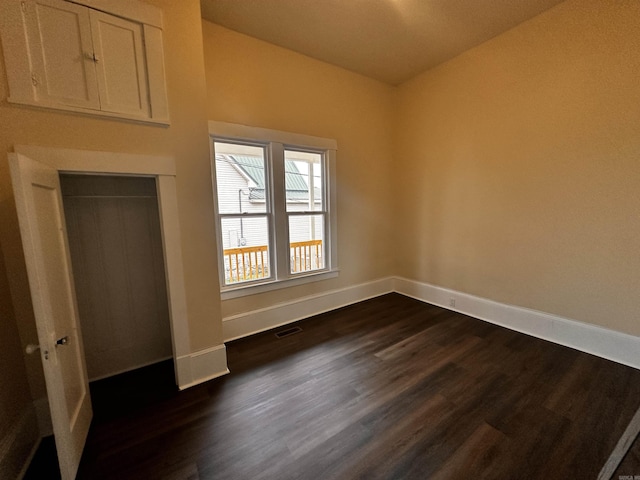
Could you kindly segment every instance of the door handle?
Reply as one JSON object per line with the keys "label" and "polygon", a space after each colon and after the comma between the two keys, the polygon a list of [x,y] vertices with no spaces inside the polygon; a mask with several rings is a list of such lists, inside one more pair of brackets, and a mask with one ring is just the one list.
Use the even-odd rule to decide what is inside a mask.
{"label": "door handle", "polygon": [[[40,345],[30,344],[28,344],[25,349],[26,353],[31,355],[32,354],[39,350],[40,350]],[[44,357],[45,361],[49,359],[49,351],[45,349],[42,353]]]}
{"label": "door handle", "polygon": [[56,341],[56,346],[67,345],[69,342],[69,337],[67,336],[63,336],[65,337],[62,337],[57,340]]}

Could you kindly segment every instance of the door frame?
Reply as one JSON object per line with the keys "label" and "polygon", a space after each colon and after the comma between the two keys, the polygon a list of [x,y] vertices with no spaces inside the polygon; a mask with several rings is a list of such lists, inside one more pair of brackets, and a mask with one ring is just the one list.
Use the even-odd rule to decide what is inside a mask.
{"label": "door frame", "polygon": [[15,145],[15,152],[52,167],[60,173],[93,174],[100,175],[125,175],[155,177],[156,182],[163,248],[174,365],[176,383],[181,389],[193,384],[192,372],[187,362],[179,361],[191,357],[184,276],[177,202],[175,161],[172,157],[162,156],[54,148],[24,145]]}

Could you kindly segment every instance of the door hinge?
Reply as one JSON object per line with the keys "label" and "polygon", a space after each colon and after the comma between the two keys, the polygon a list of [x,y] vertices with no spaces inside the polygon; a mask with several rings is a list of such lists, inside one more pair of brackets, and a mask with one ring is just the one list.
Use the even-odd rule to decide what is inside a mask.
{"label": "door hinge", "polygon": [[32,73],[31,78],[33,87],[34,86],[38,86],[38,79],[35,73]]}
{"label": "door hinge", "polygon": [[26,13],[27,10],[26,1],[22,0],[24,1],[21,1],[21,8],[23,13]]}

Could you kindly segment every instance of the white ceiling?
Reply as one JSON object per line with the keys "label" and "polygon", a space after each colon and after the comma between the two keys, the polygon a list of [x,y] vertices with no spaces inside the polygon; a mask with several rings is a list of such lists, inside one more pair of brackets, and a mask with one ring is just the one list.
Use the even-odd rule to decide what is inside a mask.
{"label": "white ceiling", "polygon": [[562,2],[564,0],[201,0],[203,18],[228,28],[379,80],[394,85],[398,84],[471,48]]}

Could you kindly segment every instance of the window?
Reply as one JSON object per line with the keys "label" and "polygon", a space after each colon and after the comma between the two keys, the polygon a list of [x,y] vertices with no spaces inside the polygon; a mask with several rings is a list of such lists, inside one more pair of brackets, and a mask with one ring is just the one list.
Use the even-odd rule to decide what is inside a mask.
{"label": "window", "polygon": [[335,144],[332,140],[210,121],[219,248],[220,279],[224,298],[302,283],[337,275],[336,233],[334,180]]}

